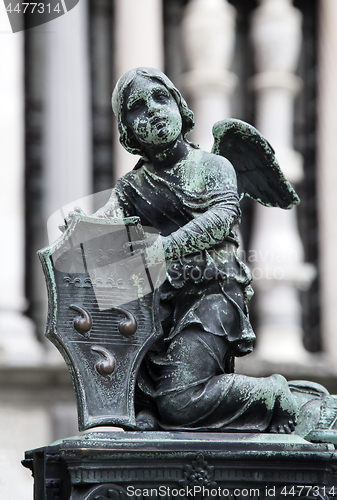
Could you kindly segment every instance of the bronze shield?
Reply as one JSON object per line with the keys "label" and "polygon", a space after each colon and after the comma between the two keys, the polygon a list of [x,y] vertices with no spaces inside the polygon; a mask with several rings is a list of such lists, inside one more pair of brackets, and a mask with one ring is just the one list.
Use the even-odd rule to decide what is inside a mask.
{"label": "bronze shield", "polygon": [[137,373],[144,354],[152,344],[162,333],[158,317],[159,303],[159,287],[165,278],[165,264],[162,256],[150,263],[146,261],[146,253],[133,250],[132,241],[145,239],[144,232],[138,218],[114,219],[100,219],[77,214],[65,232],[56,242],[38,252],[47,282],[49,307],[46,334],[63,355],[71,374],[77,400],[79,430],[102,425],[111,425],[129,429],[135,428],[134,395]]}

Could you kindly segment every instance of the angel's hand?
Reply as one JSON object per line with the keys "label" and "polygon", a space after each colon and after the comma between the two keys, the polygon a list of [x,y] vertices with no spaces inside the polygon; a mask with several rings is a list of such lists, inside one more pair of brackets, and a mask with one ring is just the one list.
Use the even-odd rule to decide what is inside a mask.
{"label": "angel's hand", "polygon": [[133,256],[142,254],[146,257],[146,261],[148,265],[152,266],[165,261],[165,254],[163,246],[163,240],[162,236],[157,233],[145,233],[146,238],[142,240],[138,240],[126,243],[124,246],[125,253],[126,252],[131,250]]}
{"label": "angel's hand", "polygon": [[146,249],[148,249],[152,246],[157,243],[158,238],[162,238],[159,234],[155,233],[145,233],[146,238],[142,240],[137,240],[129,242],[128,242],[123,245],[125,252],[130,251],[134,254],[142,254],[144,253]]}
{"label": "angel's hand", "polygon": [[72,220],[77,214],[84,215],[86,215],[84,211],[78,206],[74,206],[74,211],[70,212],[64,220],[64,225],[60,225],[58,226],[61,232],[65,232]]}

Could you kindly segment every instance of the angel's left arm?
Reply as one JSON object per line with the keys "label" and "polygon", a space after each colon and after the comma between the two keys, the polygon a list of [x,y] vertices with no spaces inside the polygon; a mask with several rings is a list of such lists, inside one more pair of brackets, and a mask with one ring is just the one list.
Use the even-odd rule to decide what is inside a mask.
{"label": "angel's left arm", "polygon": [[208,183],[207,188],[210,193],[209,200],[209,207],[206,211],[189,222],[176,231],[167,236],[162,238],[165,254],[167,259],[174,259],[201,250],[208,249],[217,244],[222,242],[226,236],[228,236],[233,226],[238,220],[241,214],[239,204],[239,197],[237,191],[236,176],[232,165],[228,163],[215,170],[216,174],[208,178]]}

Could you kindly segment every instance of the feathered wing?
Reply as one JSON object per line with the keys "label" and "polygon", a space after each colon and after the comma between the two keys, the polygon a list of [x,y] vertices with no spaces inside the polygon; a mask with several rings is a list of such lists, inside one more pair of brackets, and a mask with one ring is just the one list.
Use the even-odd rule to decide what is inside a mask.
{"label": "feathered wing", "polygon": [[236,171],[238,183],[238,190],[240,198],[248,196],[266,206],[288,209],[300,202],[299,198],[295,191],[285,177],[279,166],[273,149],[266,139],[252,126],[247,123],[237,119],[228,119],[216,123],[213,127],[214,144],[212,149],[212,153],[223,156],[231,162]]}

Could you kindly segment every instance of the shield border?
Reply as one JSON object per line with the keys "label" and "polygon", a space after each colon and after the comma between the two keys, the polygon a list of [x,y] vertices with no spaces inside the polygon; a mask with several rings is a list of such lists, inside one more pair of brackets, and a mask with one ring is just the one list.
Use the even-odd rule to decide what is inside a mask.
{"label": "shield border", "polygon": [[70,373],[76,397],[79,430],[81,431],[98,426],[118,426],[130,431],[136,429],[134,398],[137,376],[141,362],[150,347],[162,334],[162,327],[159,318],[159,303],[160,297],[159,288],[155,288],[152,294],[152,331],[134,359],[128,383],[127,406],[128,417],[124,418],[113,416],[93,416],[89,414],[84,382],[79,365],[67,349],[58,332],[57,325],[58,297],[54,270],[51,259],[53,253],[69,240],[79,222],[84,222],[107,225],[121,226],[141,224],[139,217],[101,219],[79,214],[75,214],[65,232],[53,243],[37,252],[40,261],[42,266],[46,282],[48,297],[48,312],[45,335],[55,346],[59,351],[64,359]]}

